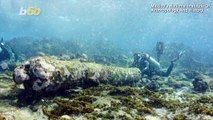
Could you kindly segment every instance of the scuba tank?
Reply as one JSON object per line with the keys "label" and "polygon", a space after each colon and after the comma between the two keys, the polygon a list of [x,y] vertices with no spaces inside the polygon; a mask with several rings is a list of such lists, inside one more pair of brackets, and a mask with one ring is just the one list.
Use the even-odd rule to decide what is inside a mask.
{"label": "scuba tank", "polygon": [[147,59],[150,64],[151,67],[156,70],[160,70],[160,63],[148,54],[146,55],[148,55],[148,59]]}

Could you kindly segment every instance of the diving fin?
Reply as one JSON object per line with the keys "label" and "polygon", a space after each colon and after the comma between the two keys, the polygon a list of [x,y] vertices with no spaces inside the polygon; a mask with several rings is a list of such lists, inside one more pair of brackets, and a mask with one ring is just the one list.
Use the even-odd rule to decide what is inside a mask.
{"label": "diving fin", "polygon": [[180,59],[180,58],[185,52],[185,50],[184,50],[180,51],[180,52],[177,57],[172,60],[171,62],[175,62]]}

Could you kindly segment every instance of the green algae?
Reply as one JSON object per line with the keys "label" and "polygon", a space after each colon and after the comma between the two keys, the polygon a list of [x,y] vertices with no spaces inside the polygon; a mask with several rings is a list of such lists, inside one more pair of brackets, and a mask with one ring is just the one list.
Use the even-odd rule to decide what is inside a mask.
{"label": "green algae", "polygon": [[55,100],[55,102],[58,106],[56,107],[52,110],[48,111],[47,109],[43,109],[44,114],[48,116],[49,118],[54,119],[60,118],[60,116],[65,115],[75,114],[79,114],[90,113],[94,111],[94,109],[93,105],[82,101],[76,100],[71,100],[73,101],[67,100]]}
{"label": "green algae", "polygon": [[125,96],[134,95],[138,95],[139,94],[139,90],[129,87],[112,87],[114,88],[110,90],[109,95],[116,96]]}
{"label": "green algae", "polygon": [[57,120],[76,120],[73,118],[60,118]]}
{"label": "green algae", "polygon": [[191,101],[196,100],[197,96],[193,94],[181,94],[179,97],[185,101]]}
{"label": "green algae", "polygon": [[137,116],[136,116],[135,120],[148,120],[143,117],[139,115]]}
{"label": "green algae", "polygon": [[168,80],[167,85],[168,83],[168,86],[175,88],[180,88],[186,86],[190,86],[190,83],[187,81],[179,81],[175,79],[172,79],[171,76]]}
{"label": "green algae", "polygon": [[174,120],[187,120],[187,117],[183,114],[177,114],[179,115],[175,115],[173,119]]}
{"label": "green algae", "polygon": [[213,116],[213,108],[205,105],[203,105],[199,103],[196,103],[190,106],[189,107],[189,113],[200,114],[204,114],[208,115]]}
{"label": "green algae", "polygon": [[94,114],[89,114],[87,113],[83,116],[89,120],[97,120],[97,117],[96,116],[98,115]]}
{"label": "green algae", "polygon": [[101,91],[98,90],[98,88],[92,87],[93,88],[86,89],[81,92],[80,95],[84,96],[85,95],[86,95],[93,96],[91,95],[96,96],[100,96],[101,95]]}
{"label": "green algae", "polygon": [[213,105],[213,96],[210,96],[204,95],[202,96],[198,99],[197,100],[198,103],[209,103]]}
{"label": "green algae", "polygon": [[[60,74],[62,77],[61,81],[66,80],[65,71],[64,67],[68,68],[67,69],[70,73],[71,76],[72,74],[72,80],[77,80],[80,78],[90,78],[94,76],[95,78],[96,79],[100,81],[108,81],[109,83],[113,83],[118,84],[116,83],[122,82],[122,83],[127,81],[136,80],[140,79],[140,72],[138,69],[134,68],[125,68],[119,67],[105,66],[100,64],[92,63],[83,63],[77,60],[67,61],[58,60],[48,57],[42,57],[46,62],[56,67],[56,68],[60,73]],[[57,81],[58,81],[58,79],[53,79]],[[96,76],[95,76],[96,74],[100,74]],[[86,73],[88,74],[85,74]]]}
{"label": "green algae", "polygon": [[128,108],[135,109],[140,113],[144,113],[153,114],[154,116],[155,112],[150,108],[145,106],[142,100],[136,97],[129,97],[124,96],[117,98],[121,101],[122,105],[126,106]]}
{"label": "green algae", "polygon": [[147,101],[148,105],[149,105],[153,107],[161,108],[164,107],[170,109],[168,110],[173,110],[173,111],[177,109],[179,107],[184,107],[185,105],[185,104],[178,102],[180,101],[174,100],[167,100],[161,97],[161,94],[157,93],[156,93],[154,94],[153,94],[148,97],[150,100],[148,103]]}
{"label": "green algae", "polygon": [[101,115],[102,117],[100,118],[107,119],[115,119],[115,117],[113,113],[112,115],[112,111],[107,111],[106,113]]}
{"label": "green algae", "polygon": [[212,108],[213,102],[213,96],[207,95],[202,95],[198,97],[198,96],[187,94],[183,94],[182,97],[185,98],[186,101],[188,101],[185,106],[185,107],[189,107],[189,113],[192,114],[204,114],[208,115],[213,116],[213,106]]}
{"label": "green algae", "polygon": [[[98,118],[111,119],[115,118],[126,119],[132,119],[145,120],[144,115],[157,115],[153,109],[154,108],[160,108],[164,107],[173,112],[177,109],[184,108],[189,108],[188,114],[194,114],[198,115],[203,114],[213,116],[212,109],[213,100],[213,96],[203,95],[187,94],[183,94],[179,96],[182,100],[182,101],[171,99],[166,99],[165,94],[172,95],[175,91],[171,90],[167,90],[156,92],[151,91],[145,88],[141,89],[137,89],[132,87],[124,86],[101,85],[100,86],[83,89],[78,94],[72,95],[74,94],[70,95],[69,100],[63,100],[63,98],[53,101],[58,105],[51,109],[44,108],[43,111],[51,120],[62,120],[68,119],[61,116],[66,115],[71,116],[80,115],[90,120],[95,120]],[[97,105],[93,103],[100,97],[104,97],[102,98],[110,97],[112,100],[109,101],[110,105],[105,104],[101,105],[99,104]],[[184,118],[184,115],[180,114],[174,116],[174,119],[181,120],[180,118]],[[115,112],[119,112],[122,109],[126,115],[115,115]],[[94,76],[93,72],[88,73],[88,77]],[[131,112],[136,109],[136,115]],[[70,117],[69,120],[73,120],[75,118]],[[101,110],[98,112],[95,110],[97,109]],[[63,70],[61,74],[65,74]],[[59,76],[57,79],[64,76]],[[65,63],[60,63],[63,64]]]}
{"label": "green algae", "polygon": [[[108,85],[100,85],[100,86],[84,89],[78,94],[68,100],[60,99],[53,101],[59,106],[50,110],[44,109],[44,113],[50,118],[59,118],[63,115],[81,115],[85,118],[89,120],[95,120],[99,118],[106,119],[112,119],[119,118],[117,119],[138,120],[145,120],[144,115],[153,115],[153,116],[157,115],[154,108],[166,108],[171,111],[175,112],[178,109],[189,108],[187,114],[204,114],[213,116],[213,110],[210,106],[208,107],[207,105],[212,102],[212,96],[198,96],[190,94],[183,94],[179,97],[184,101],[179,101],[175,99],[166,98],[165,94],[173,94],[172,90],[168,92],[154,92],[147,89],[139,89],[131,87],[125,86],[120,87],[116,86]],[[172,118],[178,120],[184,120],[186,116],[182,114],[177,114]]]}
{"label": "green algae", "polygon": [[0,74],[0,80],[4,80],[5,82],[5,80],[12,81],[13,77],[11,76],[13,76],[13,72],[11,71],[7,71],[9,70],[5,71],[4,72]]}
{"label": "green algae", "polygon": [[96,100],[98,100],[94,97],[90,97],[92,96],[84,95],[86,96],[79,96],[76,98],[73,99],[75,100],[82,101],[90,103],[92,103]]}
{"label": "green algae", "polygon": [[[113,112],[119,113],[122,107],[123,109],[124,115],[119,115],[118,113],[117,117],[126,118],[136,119],[135,115],[133,115],[131,111],[135,109],[136,111],[137,109],[138,114],[153,114],[154,116],[155,112],[151,109],[153,108],[146,107],[143,101],[138,94],[139,90],[134,88],[128,87],[117,87],[109,85],[101,85],[101,86],[84,89],[72,99],[70,100],[63,100],[59,99],[54,101],[57,105],[57,107],[55,107],[51,110],[46,109],[44,108],[43,110],[46,116],[47,115],[49,118],[54,119],[58,119],[63,115],[75,115],[82,114],[85,118],[89,119],[94,120],[98,118],[109,119],[114,119],[115,117],[115,113]],[[109,105],[105,104],[92,104],[101,96],[104,98],[108,96],[110,98]],[[137,119],[140,120],[144,120],[143,116],[137,115]],[[94,109],[98,109],[102,111],[97,113]],[[106,91],[107,92],[102,92],[102,91]],[[127,96],[131,96],[132,97],[127,97]],[[94,94],[96,95],[92,95],[92,93]],[[124,94],[119,94],[122,93]]]}
{"label": "green algae", "polygon": [[[173,94],[173,91],[164,91],[154,92],[147,89],[139,89],[131,87],[126,86],[122,86],[118,87],[119,86],[105,85],[98,85],[100,86],[83,89],[73,95],[73,93],[69,96],[73,97],[66,96],[70,100],[64,100],[64,97],[54,101],[59,107],[56,107],[52,109],[48,109],[44,108],[43,111],[51,120],[57,120],[62,119],[62,116],[65,115],[74,116],[79,114],[88,119],[95,120],[99,118],[109,119],[110,118],[115,118],[120,118],[135,119],[139,118],[144,119],[144,115],[157,115],[153,109],[154,108],[160,108],[164,107],[171,111],[175,111],[176,109],[189,107],[188,115],[193,114],[197,115],[204,114],[213,116],[211,110],[212,112],[211,106],[206,106],[212,103],[212,96],[208,95],[184,94],[180,95],[180,97],[183,101],[182,102],[172,99],[166,99],[165,94]],[[105,104],[99,105],[101,104],[93,104],[101,97],[106,98],[108,97],[112,99],[109,101],[110,105]],[[116,114],[115,116],[116,111],[118,113],[122,109],[126,115],[122,115]],[[88,104],[86,105],[76,106],[77,104]],[[132,112],[133,110],[137,110],[134,115]],[[87,108],[92,109],[88,113]],[[94,109],[99,109],[100,111],[98,112]],[[73,101],[73,105],[69,103]],[[70,105],[72,107],[66,107]],[[107,112],[111,110],[113,112]]]}
{"label": "green algae", "polygon": [[84,96],[79,95],[80,96],[76,97],[72,100],[68,100],[60,99],[54,100],[54,104],[55,102],[57,105],[56,107],[51,110],[49,110],[45,108],[43,110],[44,114],[48,116],[49,118],[55,120],[53,119],[58,119],[63,115],[70,115],[74,114],[76,115],[81,114],[92,113],[94,110],[94,105],[90,104],[96,100],[96,98],[86,95]]}

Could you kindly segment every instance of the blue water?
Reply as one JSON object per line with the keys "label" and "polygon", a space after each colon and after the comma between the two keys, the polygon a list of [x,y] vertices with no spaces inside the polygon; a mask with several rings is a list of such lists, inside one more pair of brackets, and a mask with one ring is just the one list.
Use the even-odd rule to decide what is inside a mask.
{"label": "blue water", "polygon": [[[165,3],[170,4],[211,4],[212,0],[136,0],[0,0],[0,36],[4,37],[4,39],[9,40],[15,37],[22,37],[24,36],[38,38],[54,37],[63,40],[91,41],[108,42],[124,49],[129,50],[134,50],[136,51],[149,49],[153,47],[157,41],[163,41],[167,43],[176,42],[183,43],[199,51],[213,59],[213,33],[213,8],[211,7],[203,13],[151,13],[151,4]],[[33,6],[39,7],[42,11],[39,16],[20,16],[19,14],[21,7],[28,8],[26,7]]]}

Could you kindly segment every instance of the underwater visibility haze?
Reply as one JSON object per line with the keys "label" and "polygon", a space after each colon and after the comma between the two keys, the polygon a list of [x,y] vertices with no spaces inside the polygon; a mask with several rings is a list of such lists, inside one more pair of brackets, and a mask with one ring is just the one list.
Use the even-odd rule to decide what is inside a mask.
{"label": "underwater visibility haze", "polygon": [[[213,120],[213,63],[213,12],[211,0],[94,0],[0,0],[0,36],[1,40],[0,47],[0,120],[100,120],[191,120]],[[153,9],[158,10],[184,10],[177,12],[165,12],[153,11]]]}

